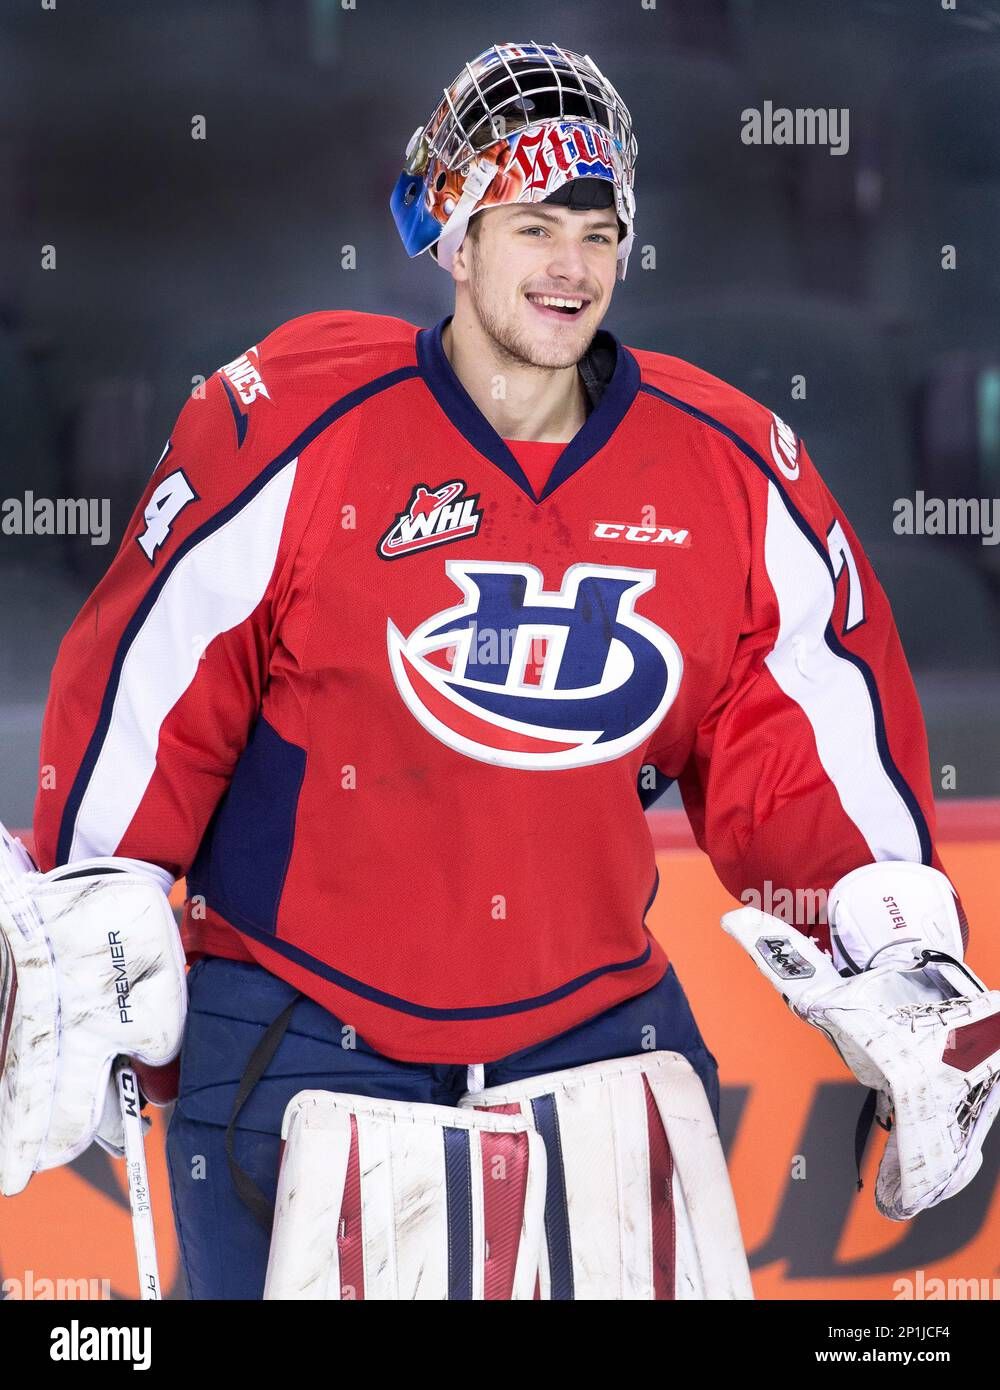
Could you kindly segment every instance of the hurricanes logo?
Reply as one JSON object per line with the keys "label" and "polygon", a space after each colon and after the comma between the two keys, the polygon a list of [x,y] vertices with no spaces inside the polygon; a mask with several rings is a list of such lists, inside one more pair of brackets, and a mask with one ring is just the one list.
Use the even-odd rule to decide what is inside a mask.
{"label": "hurricanes logo", "polygon": [[478,496],[463,496],[466,485],[462,480],[454,480],[432,489],[423,484],[417,485],[405,510],[399,514],[378,542],[377,552],[383,559],[390,560],[434,546],[477,535],[482,514],[477,508]]}
{"label": "hurricanes logo", "polygon": [[586,766],[618,758],[640,745],[659,724],[678,693],[684,663],[677,645],[665,631],[634,612],[636,601],[655,586],[656,571],[580,563],[567,569],[559,591],[544,591],[542,573],[531,564],[456,560],[445,564],[446,574],[464,596],[458,605],[431,615],[405,637],[390,619],[387,626],[388,653],[395,683],[409,710],[425,729],[453,749],[480,761],[532,771]]}
{"label": "hurricanes logo", "polygon": [[798,443],[794,431],[772,411],[773,423],[770,430],[770,448],[773,461],[781,473],[791,481],[797,480],[799,476]]}
{"label": "hurricanes logo", "polygon": [[243,405],[250,405],[260,396],[270,399],[269,393],[258,368],[250,359],[250,354],[259,362],[259,349],[255,346],[220,369],[233,385]]}
{"label": "hurricanes logo", "polygon": [[[259,363],[259,350],[255,345],[245,353],[218,369],[222,376],[222,385],[229,400],[236,430],[238,447],[242,447],[247,433],[249,418],[248,411],[240,408],[239,402],[248,408],[260,396],[270,400],[269,392],[255,362]],[[251,362],[251,354],[255,360]]]}

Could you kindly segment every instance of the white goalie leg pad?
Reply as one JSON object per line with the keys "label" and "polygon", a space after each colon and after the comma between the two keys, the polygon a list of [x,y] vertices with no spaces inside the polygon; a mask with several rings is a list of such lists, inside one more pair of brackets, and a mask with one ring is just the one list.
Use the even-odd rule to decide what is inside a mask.
{"label": "white goalie leg pad", "polygon": [[284,1141],[264,1296],[265,1300],[519,1300],[533,1297],[543,1230],[546,1159],[544,1144],[525,1119],[428,1104],[388,1101],[324,1091],[302,1091],[287,1105],[281,1130]]}
{"label": "white goalie leg pad", "polygon": [[674,1052],[661,1051],[552,1073],[461,1097],[461,1107],[513,1110],[530,1119],[545,1141],[548,1158],[545,1251],[541,1262],[540,1297],[553,1300],[752,1299],[753,1292],[726,1163],[704,1087],[687,1059]]}
{"label": "white goalie leg pad", "polygon": [[85,860],[40,875],[21,844],[0,825],[0,1193],[13,1196],[24,1188],[33,1173],[72,1161],[107,1127],[110,1147],[120,1146],[121,1117],[108,1108],[113,1060],[121,1053],[158,1066],[172,1060],[179,1050],[187,1003],[183,948],[166,892],[171,878],[157,867],[123,858]]}

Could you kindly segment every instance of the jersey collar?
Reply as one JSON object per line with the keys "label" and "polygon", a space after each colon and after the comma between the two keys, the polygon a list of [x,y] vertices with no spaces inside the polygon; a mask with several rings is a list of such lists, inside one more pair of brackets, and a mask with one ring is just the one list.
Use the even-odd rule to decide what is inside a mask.
{"label": "jersey collar", "polygon": [[541,495],[536,496],[522,469],[508,447],[476,405],[456,375],[442,345],[443,328],[452,320],[450,314],[432,328],[420,330],[416,336],[416,351],[419,370],[428,388],[450,421],[476,450],[498,467],[533,501],[543,502],[607,443],[632,404],[640,386],[640,369],[634,357],[609,330],[599,329],[594,342],[615,352],[615,367],[601,397],[573,439],[567,443],[557,460]]}

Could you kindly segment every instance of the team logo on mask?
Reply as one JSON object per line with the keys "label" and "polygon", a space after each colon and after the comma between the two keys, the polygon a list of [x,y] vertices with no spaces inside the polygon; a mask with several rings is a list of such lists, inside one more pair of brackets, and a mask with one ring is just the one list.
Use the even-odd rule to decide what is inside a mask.
{"label": "team logo on mask", "polygon": [[659,725],[678,692],[684,663],[675,641],[657,625],[634,612],[637,600],[655,585],[656,571],[579,563],[568,568],[558,591],[544,591],[542,573],[531,564],[457,560],[445,563],[445,572],[464,597],[456,606],[431,615],[405,637],[390,618],[387,627],[388,652],[395,683],[410,712],[426,730],[454,750],[481,761],[530,771],[589,766],[621,757],[642,744]]}

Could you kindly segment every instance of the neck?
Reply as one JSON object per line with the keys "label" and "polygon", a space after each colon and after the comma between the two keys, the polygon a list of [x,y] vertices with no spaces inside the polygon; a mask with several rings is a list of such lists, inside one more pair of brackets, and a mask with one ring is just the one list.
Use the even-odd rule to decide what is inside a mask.
{"label": "neck", "polygon": [[[563,368],[534,367],[508,355],[483,329],[475,315],[458,305],[451,321],[443,330],[442,346],[457,377],[482,414],[502,438],[543,442],[569,442],[581,428],[587,416],[587,393],[576,364]],[[504,380],[503,399],[496,399],[497,378]]]}

